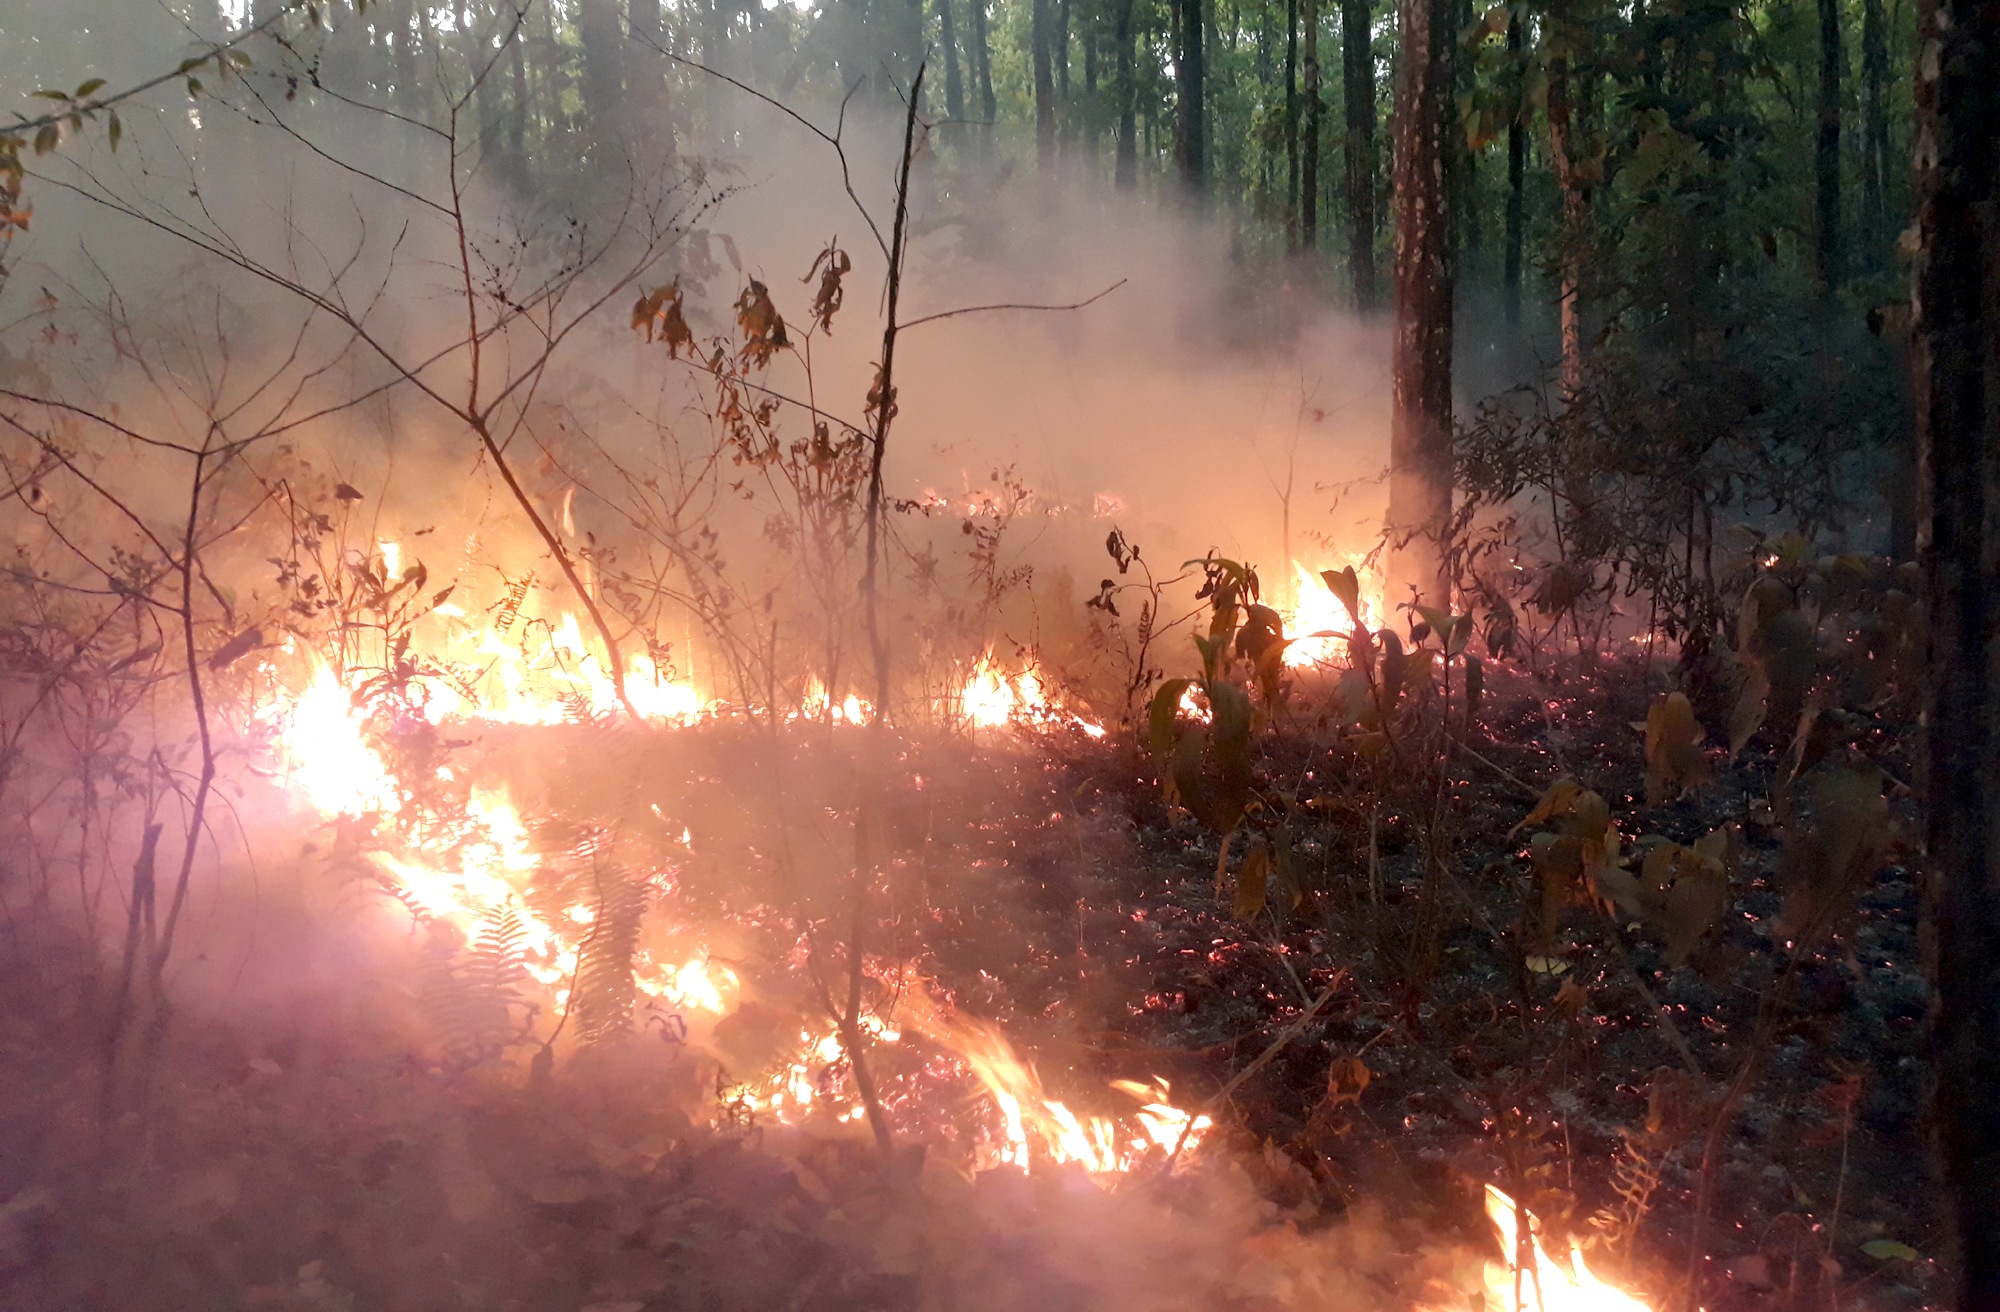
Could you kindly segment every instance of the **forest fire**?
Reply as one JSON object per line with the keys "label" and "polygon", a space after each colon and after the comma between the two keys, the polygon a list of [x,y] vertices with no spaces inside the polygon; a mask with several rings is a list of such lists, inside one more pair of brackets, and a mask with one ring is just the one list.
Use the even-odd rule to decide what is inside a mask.
{"label": "forest fire", "polygon": [[1361,615],[1351,615],[1322,578],[1295,560],[1292,564],[1291,601],[1289,609],[1280,607],[1286,634],[1293,638],[1283,654],[1286,666],[1298,669],[1346,662],[1349,635],[1358,623],[1372,630],[1385,624],[1386,605],[1383,583],[1375,573],[1357,570]]}
{"label": "forest fire", "polygon": [[[1579,1246],[1572,1244],[1567,1264],[1554,1258],[1543,1246],[1537,1219],[1496,1186],[1487,1185],[1485,1206],[1506,1257],[1503,1261],[1489,1262],[1485,1274],[1487,1306],[1502,1309],[1543,1312],[1650,1312],[1650,1304],[1600,1279],[1590,1271]],[[1518,1226],[1525,1216],[1528,1233],[1523,1237]]]}
{"label": "forest fire", "polygon": [[[304,691],[268,700],[259,716],[272,726],[285,782],[322,818],[372,826],[367,858],[387,889],[418,918],[447,926],[468,944],[502,923],[521,954],[521,970],[544,990],[553,1015],[563,1015],[600,909],[583,900],[551,912],[536,895],[545,863],[526,821],[503,789],[474,782],[464,802],[442,821],[411,804],[428,781],[400,779],[371,735],[365,680],[352,687],[315,656]],[[916,1028],[957,1057],[990,1095],[993,1141],[974,1164],[979,1168],[1075,1163],[1093,1176],[1118,1176],[1147,1158],[1195,1149],[1212,1120],[1172,1106],[1166,1081],[1117,1081],[1112,1087],[1138,1105],[1123,1116],[1081,1116],[1045,1093],[1033,1068],[1019,1060],[1000,1031],[965,1018],[946,1020],[920,983],[904,999],[921,1017]],[[469,722],[539,726],[616,713],[616,691],[573,614],[563,613],[554,623],[520,622],[518,593],[493,625],[474,629],[463,610],[443,607],[451,638],[440,653],[420,655],[421,668],[446,672],[423,680],[422,716],[432,723]],[[837,1028],[802,1030],[792,1056],[745,1082],[736,1094],[742,1108],[784,1122],[831,1104],[837,1120],[858,1121],[864,1108],[850,1096],[834,1097],[827,1078],[846,1058]],[[1008,675],[988,656],[980,661],[956,700],[966,725],[979,731],[1073,729],[1098,739],[1107,731],[1049,696],[1033,666]],[[743,985],[733,970],[698,953],[685,961],[653,960],[642,948],[633,960],[633,987],[684,1012],[720,1017],[733,1011]],[[651,722],[683,727],[727,712],[683,684],[660,680],[651,659],[639,655],[628,666],[627,690]],[[788,719],[861,725],[873,712],[853,693],[837,702],[814,676]],[[857,1022],[870,1043],[898,1043],[903,1035],[879,1016],[864,1015]],[[438,783],[455,783],[450,765],[434,767]]]}

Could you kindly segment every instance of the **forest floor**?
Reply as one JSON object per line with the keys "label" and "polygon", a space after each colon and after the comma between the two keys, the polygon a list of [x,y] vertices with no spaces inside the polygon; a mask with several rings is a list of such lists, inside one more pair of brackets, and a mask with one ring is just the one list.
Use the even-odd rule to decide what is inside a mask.
{"label": "forest floor", "polygon": [[[1095,1182],[1073,1167],[960,1173],[979,1092],[921,1040],[873,1048],[899,1147],[885,1159],[860,1123],[780,1125],[719,1113],[715,1053],[743,1053],[811,1008],[778,985],[699,1043],[652,1022],[531,1076],[528,1062],[452,1064],[357,978],[182,1009],[141,1103],[101,1118],[103,1023],[71,950],[30,933],[0,943],[10,1005],[0,1021],[0,1296],[5,1309],[596,1309],[1139,1309],[1478,1308],[1480,1265],[1498,1252],[1482,1210],[1482,1185],[1507,1187],[1560,1233],[1587,1237],[1594,1269],[1665,1309],[1696,1263],[1705,1308],[1919,1308],[1942,1297],[1933,1178],[1921,1124],[1924,1006],[1914,875],[1893,863],[1878,873],[1827,950],[1787,970],[1777,932],[1783,840],[1767,808],[1784,745],[1747,751],[1687,798],[1646,808],[1641,733],[1652,688],[1637,663],[1552,682],[1495,679],[1480,728],[1456,747],[1437,864],[1405,807],[1371,804],[1353,763],[1283,730],[1261,748],[1261,785],[1303,798],[1291,850],[1311,889],[1301,903],[1241,920],[1217,877],[1217,836],[1170,814],[1133,749],[1071,735],[903,750],[885,804],[882,960],[918,969],[967,1013],[998,1024],[1056,1097],[1095,1110],[1111,1080],[1165,1077],[1183,1108],[1229,1088],[1213,1130],[1186,1159]],[[611,753],[585,731],[481,746],[553,787],[603,792],[593,779],[645,776],[654,812],[687,824],[671,913],[735,931],[730,951],[751,977],[797,967],[796,923],[779,914],[787,871],[851,856],[852,759],[831,740],[777,749],[718,726]],[[1573,904],[1545,942],[1523,818],[1562,774],[1599,791],[1622,833],[1685,841],[1736,824],[1727,912],[1685,966],[1669,968],[1660,936]],[[798,854],[781,859],[763,821],[783,774],[799,795]],[[277,929],[260,956],[347,963],[350,954]],[[1907,780],[1898,731],[1882,726],[1870,753]]]}

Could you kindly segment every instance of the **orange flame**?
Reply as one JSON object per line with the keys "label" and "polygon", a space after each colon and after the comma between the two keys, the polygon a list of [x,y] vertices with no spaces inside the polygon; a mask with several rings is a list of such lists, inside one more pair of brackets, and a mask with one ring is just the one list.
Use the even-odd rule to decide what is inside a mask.
{"label": "orange flame", "polygon": [[1196,1148],[1213,1119],[1177,1108],[1168,1101],[1170,1088],[1163,1078],[1145,1084],[1120,1080],[1111,1086],[1142,1104],[1134,1113],[1122,1118],[1079,1116],[1062,1103],[1047,1096],[1033,1067],[1021,1062],[1000,1030],[966,1016],[943,1016],[922,986],[908,989],[905,1002],[917,1013],[910,1023],[933,1041],[959,1055],[992,1098],[1001,1118],[1001,1137],[982,1166],[1006,1164],[1026,1169],[1038,1158],[1056,1163],[1077,1163],[1093,1176],[1125,1173],[1149,1155]]}
{"label": "orange flame", "polygon": [[[1292,586],[1293,594],[1290,608],[1279,607],[1286,634],[1294,639],[1285,651],[1285,665],[1294,668],[1304,668],[1345,659],[1348,644],[1344,636],[1354,629],[1356,620],[1316,573],[1294,560]],[[1361,589],[1361,622],[1372,630],[1383,625],[1386,609],[1382,581],[1375,573],[1357,568]],[[1340,635],[1318,637],[1314,634]]]}
{"label": "orange flame", "polygon": [[[1650,1304],[1598,1278],[1589,1270],[1580,1247],[1572,1242],[1567,1265],[1552,1257],[1543,1247],[1536,1218],[1518,1207],[1511,1197],[1493,1185],[1486,1186],[1486,1211],[1498,1234],[1506,1260],[1487,1264],[1485,1278],[1488,1306],[1522,1312],[1651,1312]],[[1528,1265],[1519,1263],[1523,1248],[1517,1226],[1520,1216],[1526,1217]]]}

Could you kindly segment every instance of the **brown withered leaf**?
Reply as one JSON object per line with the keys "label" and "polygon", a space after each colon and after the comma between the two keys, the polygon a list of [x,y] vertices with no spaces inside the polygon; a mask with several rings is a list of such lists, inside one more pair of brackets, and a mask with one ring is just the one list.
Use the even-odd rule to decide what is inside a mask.
{"label": "brown withered leaf", "polygon": [[1683,794],[1706,780],[1706,766],[1699,747],[1704,735],[1687,696],[1677,691],[1657,699],[1649,710],[1645,734],[1645,754],[1647,765],[1647,803],[1656,807],[1666,800],[1669,789],[1677,784]]}
{"label": "brown withered leaf", "polygon": [[744,340],[739,355],[744,362],[759,367],[765,366],[777,352],[791,345],[783,319],[764,284],[752,278],[736,303],[737,318]]}
{"label": "brown withered leaf", "polygon": [[1260,837],[1253,840],[1239,871],[1233,910],[1238,919],[1247,921],[1255,918],[1265,907],[1272,864],[1270,846]]}
{"label": "brown withered leaf", "polygon": [[1569,813],[1578,795],[1583,791],[1579,782],[1569,776],[1563,776],[1553,782],[1530,813],[1509,832],[1510,838],[1521,829]]}
{"label": "brown withered leaf", "polygon": [[840,309],[844,299],[842,280],[852,269],[851,259],[831,241],[826,248],[821,251],[804,281],[810,283],[816,275],[819,280],[811,310],[811,318],[818,328],[829,333],[833,316]]}
{"label": "brown withered leaf", "polygon": [[1356,1053],[1335,1058],[1329,1069],[1326,1098],[1329,1105],[1336,1107],[1349,1102],[1357,1103],[1372,1080],[1372,1073],[1361,1056]]}

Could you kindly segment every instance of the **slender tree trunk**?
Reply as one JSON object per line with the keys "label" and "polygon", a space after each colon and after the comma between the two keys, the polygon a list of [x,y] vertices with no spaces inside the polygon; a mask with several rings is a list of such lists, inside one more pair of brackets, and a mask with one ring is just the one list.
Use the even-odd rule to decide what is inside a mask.
{"label": "slender tree trunk", "polygon": [[1071,12],[1072,0],[1055,0],[1055,38],[1052,48],[1052,63],[1055,70],[1058,114],[1062,135],[1066,141],[1072,128],[1069,122],[1071,96],[1069,63],[1070,59]]}
{"label": "slender tree trunk", "polygon": [[1890,236],[1887,195],[1889,148],[1888,108],[1889,66],[1882,0],[1863,0],[1863,15],[1861,64],[1863,171],[1863,237],[1866,268],[1878,268]]}
{"label": "slender tree trunk", "polygon": [[1395,258],[1389,520],[1392,587],[1412,589],[1426,605],[1450,606],[1450,589],[1443,562],[1451,505],[1453,308],[1454,296],[1449,195],[1451,109],[1455,99],[1452,0],[1399,0],[1401,51],[1397,81],[1393,167]]}
{"label": "slender tree trunk", "polygon": [[1300,199],[1299,115],[1298,109],[1299,0],[1286,0],[1285,97],[1285,143],[1287,159],[1287,190],[1286,214],[1288,245],[1297,246]]}
{"label": "slender tree trunk", "polygon": [[1137,142],[1135,69],[1133,18],[1135,0],[1115,0],[1114,25],[1118,111],[1114,172],[1114,185],[1122,189],[1136,188],[1136,164]]}
{"label": "slender tree trunk", "polygon": [[1912,280],[1912,348],[1920,474],[1919,550],[1927,579],[1931,666],[1925,807],[1930,871],[1929,928],[1934,936],[1937,990],[1933,1035],[1937,1082],[1936,1109],[1947,1175],[1955,1192],[1960,1310],[2000,1308],[2000,1015],[2000,702],[2000,670],[1995,664],[1996,577],[2000,577],[2000,0],[1922,0],[1918,42],[1916,175],[1918,250]]}
{"label": "slender tree trunk", "polygon": [[1818,0],[1820,63],[1817,110],[1816,169],[1816,242],[1817,272],[1822,285],[1830,291],[1837,287],[1843,274],[1840,223],[1840,102],[1842,69],[1845,60],[1840,25],[1840,0]]}
{"label": "slender tree trunk", "polygon": [[525,187],[530,183],[526,137],[531,108],[525,49],[527,36],[524,30],[511,42],[509,51],[511,92],[508,141],[510,171],[518,182]]}
{"label": "slender tree trunk", "polygon": [[991,73],[987,12],[987,0],[969,0],[968,10],[971,21],[973,42],[971,53],[974,62],[983,121],[991,128],[997,118],[997,106]]}
{"label": "slender tree trunk", "polygon": [[955,33],[952,0],[935,0],[945,64],[945,87],[947,116],[953,121],[963,120],[965,113],[964,95]]}
{"label": "slender tree trunk", "polygon": [[1349,222],[1349,262],[1355,308],[1364,312],[1373,309],[1377,301],[1375,244],[1377,231],[1375,198],[1378,172],[1371,0],[1341,0],[1343,43],[1344,103],[1346,133],[1345,176]]}
{"label": "slender tree trunk", "polygon": [[1052,7],[1056,0],[1031,0],[1031,51],[1036,122],[1037,167],[1044,172],[1050,171],[1054,165],[1057,129],[1052,61],[1055,34]]}
{"label": "slender tree trunk", "polygon": [[1319,14],[1317,0],[1303,0],[1300,11],[1303,30],[1304,111],[1303,140],[1300,150],[1300,243],[1303,249],[1313,252],[1317,247],[1321,113],[1322,109],[1318,44]]}
{"label": "slender tree trunk", "polygon": [[[1525,237],[1525,180],[1527,147],[1526,98],[1521,84],[1525,79],[1517,76],[1514,88],[1514,111],[1509,121],[1507,140],[1508,160],[1508,183],[1503,282],[1506,322],[1511,326],[1518,326],[1521,320],[1521,291]],[[1518,17],[1509,22],[1506,40],[1511,63],[1518,75],[1523,48],[1522,23]]]}
{"label": "slender tree trunk", "polygon": [[1178,103],[1176,147],[1181,180],[1188,193],[1198,196],[1206,187],[1205,40],[1206,35],[1202,0],[1174,0],[1177,21]]}

